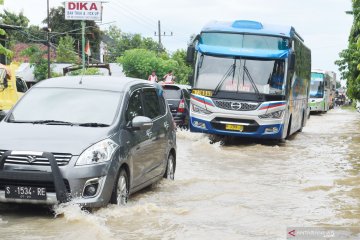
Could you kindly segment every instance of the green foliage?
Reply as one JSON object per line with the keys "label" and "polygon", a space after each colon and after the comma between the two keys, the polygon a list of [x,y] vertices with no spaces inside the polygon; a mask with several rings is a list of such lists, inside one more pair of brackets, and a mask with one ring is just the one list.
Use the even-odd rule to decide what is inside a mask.
{"label": "green foliage", "polygon": [[159,81],[161,81],[163,77],[168,71],[173,70],[173,73],[176,78],[175,81],[181,84],[188,84],[188,76],[191,72],[191,67],[187,65],[185,60],[186,56],[186,52],[183,50],[178,50],[171,56],[164,52],[158,56],[156,52],[144,49],[134,49],[125,51],[124,55],[118,58],[117,62],[121,64],[125,73],[128,77],[132,77],[144,79],[147,79],[153,70],[155,70]]}
{"label": "green foliage", "polygon": [[160,81],[165,74],[170,70],[178,69],[178,64],[175,60],[169,59],[165,59],[158,57],[154,51],[143,49],[133,49],[125,51],[123,56],[117,58],[117,62],[122,64],[123,69],[125,73],[128,77],[132,77],[144,79],[147,79],[153,70],[155,70],[159,80]]}
{"label": "green foliage", "polygon": [[[7,25],[11,25],[20,27],[27,28],[29,23],[29,19],[21,12],[18,14],[5,10],[3,10],[3,13],[0,13],[0,18],[2,23]],[[18,42],[26,42],[28,37],[24,33],[19,31],[20,30],[7,30],[7,32],[9,39],[11,43]]]}
{"label": "green foliage", "polygon": [[31,66],[34,66],[34,75],[37,80],[43,80],[47,78],[48,68],[47,60],[43,57],[47,52],[46,51],[42,51],[40,48],[35,45],[31,45],[30,47],[24,50],[21,54],[21,55],[26,56],[28,56],[30,61]]}
{"label": "green foliage", "polygon": [[[11,58],[13,56],[13,52],[6,48],[1,44],[0,45],[0,55],[5,55],[6,57]],[[0,29],[0,35],[2,36],[6,35],[6,32],[2,29]]]}
{"label": "green foliage", "polygon": [[68,76],[69,74],[70,76],[87,75],[103,75],[98,68],[88,68],[83,71],[82,69],[80,69],[75,71],[69,72]]}
{"label": "green foliage", "polygon": [[348,48],[342,51],[339,55],[340,59],[334,62],[339,66],[339,70],[341,74],[341,78],[347,80],[347,94],[350,98],[355,99],[360,99],[360,65],[359,67],[360,59],[360,0],[352,0],[354,20],[353,23],[348,42]]}
{"label": "green foliage", "polygon": [[173,54],[172,59],[176,61],[177,62],[179,67],[176,69],[174,74],[176,75],[177,79],[176,78],[177,83],[184,84],[189,84],[188,79],[189,75],[191,74],[192,70],[191,66],[186,62],[186,51],[182,49],[181,49],[179,50],[178,50]]}
{"label": "green foliage", "polygon": [[13,13],[9,11],[5,10],[3,10],[3,13],[0,13],[0,17],[2,21],[3,24],[12,25],[16,26],[27,27],[29,22],[29,19],[25,16],[24,16],[23,12],[18,13],[20,14]]}
{"label": "green foliage", "polygon": [[[159,47],[158,43],[151,38],[144,38],[139,34],[122,33],[118,27],[114,26],[110,26],[108,30],[105,33],[108,52],[109,53],[106,60],[108,62],[114,62],[119,57],[123,55],[126,50],[135,49],[135,48],[140,49],[146,49],[152,51],[158,51]],[[165,51],[162,47],[160,51]]]}
{"label": "green foliage", "polygon": [[68,36],[62,37],[60,39],[59,44],[57,50],[57,52],[56,61],[60,63],[72,63],[74,64],[79,62],[79,58],[77,54],[74,50],[74,47],[75,41],[72,37],[67,35]]}

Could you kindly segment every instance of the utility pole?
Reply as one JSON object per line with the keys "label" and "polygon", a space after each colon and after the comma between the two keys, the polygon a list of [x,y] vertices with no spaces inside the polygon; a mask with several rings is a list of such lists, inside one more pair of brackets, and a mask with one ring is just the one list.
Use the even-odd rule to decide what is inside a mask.
{"label": "utility pole", "polygon": [[51,78],[50,59],[50,29],[49,25],[50,21],[49,16],[49,0],[47,0],[47,62],[48,74],[48,78]]}
{"label": "utility pole", "polygon": [[158,21],[158,31],[159,45],[159,52],[162,44],[161,41],[161,24],[159,19]]}
{"label": "utility pole", "polygon": [[166,34],[166,33],[165,31],[162,35],[161,30],[161,23],[159,19],[158,21],[158,32],[155,32],[155,36],[158,36],[158,43],[159,47],[158,48],[158,52],[160,52],[162,47],[161,37],[164,36],[164,37],[167,36],[173,36],[173,32],[169,33],[171,34]]}
{"label": "utility pole", "polygon": [[85,26],[86,24],[84,20],[81,21],[82,31],[82,68],[84,72],[85,69]]}

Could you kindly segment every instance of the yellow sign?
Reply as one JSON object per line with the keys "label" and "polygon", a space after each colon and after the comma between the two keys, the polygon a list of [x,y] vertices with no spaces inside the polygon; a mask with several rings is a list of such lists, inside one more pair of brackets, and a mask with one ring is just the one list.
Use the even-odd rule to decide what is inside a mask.
{"label": "yellow sign", "polygon": [[192,91],[193,94],[204,96],[212,96],[213,94],[213,92],[208,90],[194,89]]}
{"label": "yellow sign", "polygon": [[226,124],[225,127],[226,130],[229,130],[238,131],[242,132],[244,127],[241,125]]}

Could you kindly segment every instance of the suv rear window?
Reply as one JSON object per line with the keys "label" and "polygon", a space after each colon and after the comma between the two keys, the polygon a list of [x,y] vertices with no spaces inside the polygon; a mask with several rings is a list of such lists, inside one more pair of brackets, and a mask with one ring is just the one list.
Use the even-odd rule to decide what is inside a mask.
{"label": "suv rear window", "polygon": [[165,99],[178,99],[182,98],[182,93],[181,89],[169,88],[165,88],[164,91],[164,95]]}

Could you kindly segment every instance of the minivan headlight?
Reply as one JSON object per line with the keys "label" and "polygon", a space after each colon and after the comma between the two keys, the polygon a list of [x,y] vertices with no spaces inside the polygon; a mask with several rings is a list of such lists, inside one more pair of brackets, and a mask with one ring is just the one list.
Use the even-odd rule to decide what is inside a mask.
{"label": "minivan headlight", "polygon": [[284,110],[279,110],[281,111],[276,111],[271,113],[260,115],[259,114],[259,118],[264,119],[274,118],[275,119],[279,119],[283,118],[284,112]]}
{"label": "minivan headlight", "polygon": [[111,160],[112,156],[118,147],[119,147],[113,140],[109,139],[105,139],[91,146],[82,153],[79,157],[76,163],[77,166],[95,164],[102,163]]}

